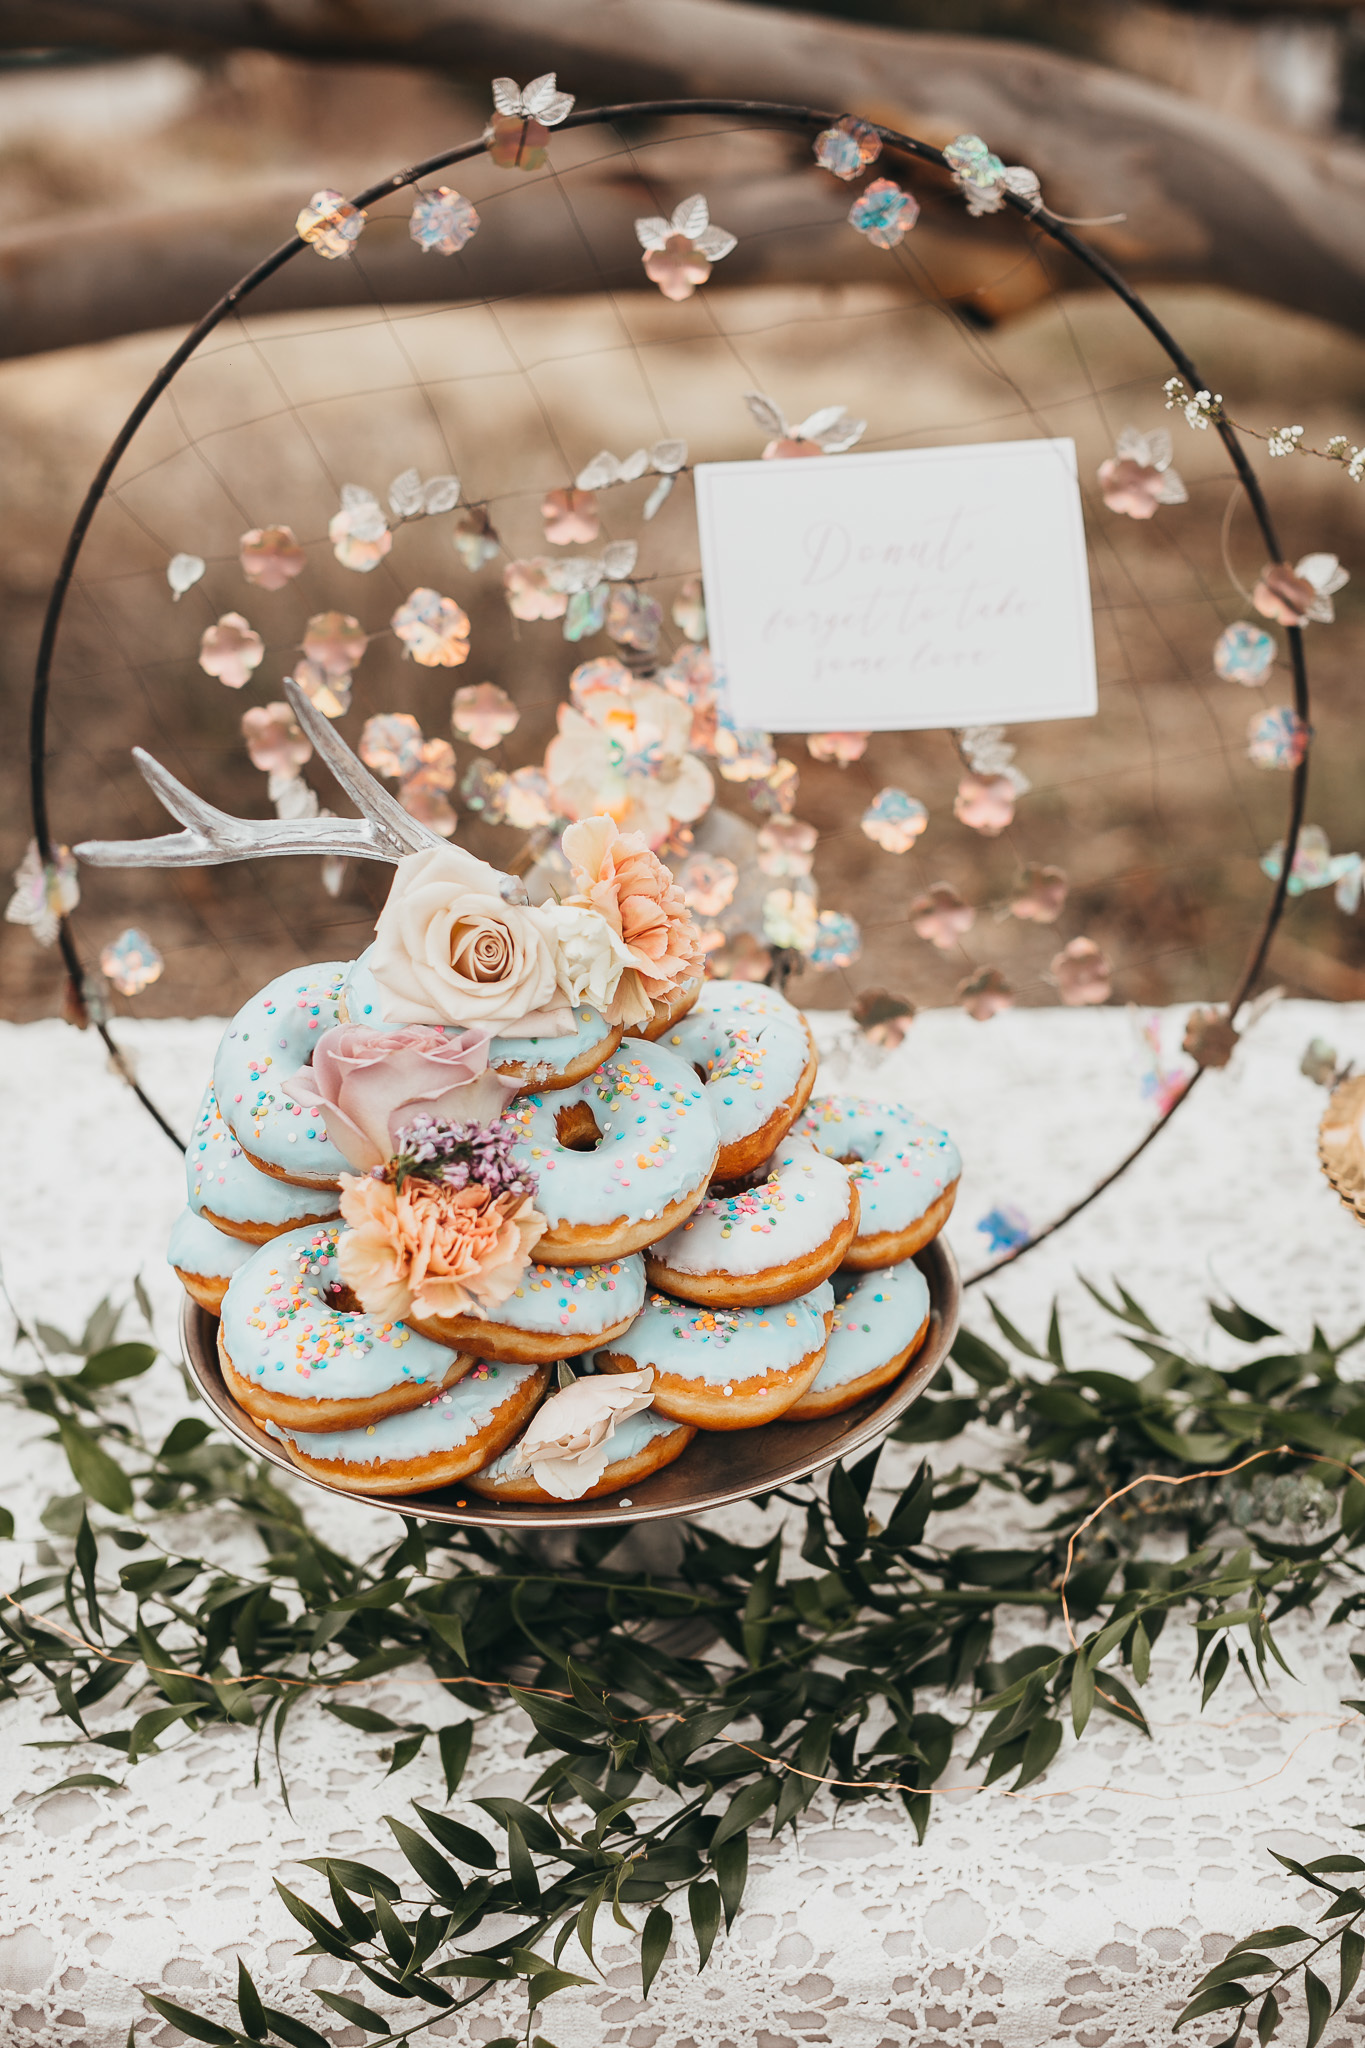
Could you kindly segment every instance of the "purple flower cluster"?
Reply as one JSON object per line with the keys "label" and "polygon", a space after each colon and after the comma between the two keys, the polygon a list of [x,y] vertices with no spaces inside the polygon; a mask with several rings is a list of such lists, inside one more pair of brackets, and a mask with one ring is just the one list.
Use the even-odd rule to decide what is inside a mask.
{"label": "purple flower cluster", "polygon": [[491,1195],[528,1196],[535,1194],[537,1179],[514,1155],[517,1128],[502,1117],[485,1126],[475,1122],[452,1122],[420,1113],[399,1131],[388,1172],[400,1185],[408,1173],[439,1181],[455,1190],[471,1184],[486,1188]]}

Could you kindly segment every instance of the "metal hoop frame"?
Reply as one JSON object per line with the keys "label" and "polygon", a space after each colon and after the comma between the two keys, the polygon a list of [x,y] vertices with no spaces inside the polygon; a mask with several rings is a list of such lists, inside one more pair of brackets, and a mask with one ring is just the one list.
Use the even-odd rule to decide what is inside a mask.
{"label": "metal hoop frame", "polygon": [[[54,653],[70,586],[91,524],[121,459],[156,402],[203,341],[258,288],[308,246],[295,234],[235,283],[197,322],[143,391],[100,463],[72,524],[48,602],[36,659],[29,720],[30,801],[34,836],[45,863],[54,860],[46,784],[47,730]],[[560,125],[566,130],[641,118],[731,117],[761,125],[815,132],[841,119],[840,113],[775,103],[724,99],[672,99],[575,109]],[[1191,390],[1208,389],[1206,380],[1155,313],[1106,258],[1047,208],[1005,190],[1005,204],[1064,249],[1125,304],[1145,326]],[[1293,771],[1281,869],[1246,964],[1228,1001],[1228,1017],[1234,1020],[1261,974],[1287,899],[1288,882],[1303,820],[1308,776],[1308,754]],[[975,1286],[1047,1239],[1093,1203],[1143,1154],[1190,1095],[1204,1070],[1200,1067],[1144,1136],[1088,1191],[1036,1234],[964,1279],[964,1287]],[[1225,447],[1271,560],[1282,560],[1281,546],[1263,492],[1234,427],[1219,419],[1213,425]],[[437,172],[485,154],[488,144],[482,136],[396,173],[355,195],[352,203],[362,209]],[[942,150],[879,124],[870,123],[887,151],[950,170]],[[95,1027],[143,1107],[179,1150],[183,1141],[128,1069],[106,1020]],[[1309,692],[1302,628],[1287,628],[1295,712],[1308,725]],[[68,917],[60,919],[59,949],[75,990],[80,992],[86,971]]]}

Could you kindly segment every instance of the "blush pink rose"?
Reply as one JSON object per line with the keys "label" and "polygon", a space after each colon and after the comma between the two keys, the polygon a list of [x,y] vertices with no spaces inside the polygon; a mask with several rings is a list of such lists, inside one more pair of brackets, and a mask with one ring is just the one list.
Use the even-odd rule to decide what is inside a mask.
{"label": "blush pink rose", "polygon": [[[640,833],[622,833],[612,818],[600,815],[571,825],[563,834],[563,849],[571,865],[576,895],[567,900],[597,910],[620,935],[630,957],[639,988],[651,1004],[702,973],[705,954],[701,935],[687,908],[683,891]],[[623,974],[615,1008],[628,1001],[633,992],[626,987],[632,975]]]}
{"label": "blush pink rose", "polygon": [[418,1112],[463,1121],[489,1122],[501,1114],[516,1086],[487,1067],[491,1032],[480,1026],[455,1034],[426,1024],[389,1032],[362,1025],[342,1024],[323,1032],[314,1049],[312,1063],[284,1080],[284,1090],[295,1102],[320,1110],[330,1139],[351,1164],[363,1171],[383,1164],[392,1156],[397,1132]]}

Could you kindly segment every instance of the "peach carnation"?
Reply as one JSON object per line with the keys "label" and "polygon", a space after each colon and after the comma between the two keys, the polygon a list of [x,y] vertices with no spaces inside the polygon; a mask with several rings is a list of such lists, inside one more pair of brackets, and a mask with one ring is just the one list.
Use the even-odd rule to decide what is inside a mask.
{"label": "peach carnation", "polygon": [[398,1321],[413,1309],[426,1316],[479,1315],[507,1300],[530,1261],[530,1251],[547,1226],[529,1198],[505,1194],[491,1196],[486,1188],[471,1184],[458,1189],[410,1174],[399,1187],[381,1178],[342,1175],[340,1207],[349,1229],[338,1239],[338,1272],[368,1313]]}
{"label": "peach carnation", "polygon": [[612,818],[600,815],[571,825],[563,834],[563,849],[571,865],[576,894],[567,901],[597,910],[620,936],[632,962],[618,988],[611,1021],[642,1022],[653,1003],[703,973],[704,951],[701,935],[687,908],[683,891],[640,833],[622,833]]}

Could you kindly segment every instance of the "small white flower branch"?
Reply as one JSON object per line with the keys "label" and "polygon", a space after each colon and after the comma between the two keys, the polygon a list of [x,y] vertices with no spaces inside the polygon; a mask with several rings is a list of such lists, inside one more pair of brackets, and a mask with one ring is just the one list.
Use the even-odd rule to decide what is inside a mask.
{"label": "small white flower branch", "polygon": [[1331,462],[1343,467],[1352,482],[1365,480],[1365,448],[1354,444],[1344,435],[1332,435],[1322,448],[1304,444],[1305,428],[1301,425],[1288,425],[1265,431],[1234,419],[1226,410],[1222,396],[1202,389],[1192,393],[1184,380],[1175,375],[1165,382],[1166,409],[1181,411],[1189,428],[1204,431],[1212,424],[1226,424],[1242,434],[1265,443],[1268,456],[1276,458],[1302,454]]}

